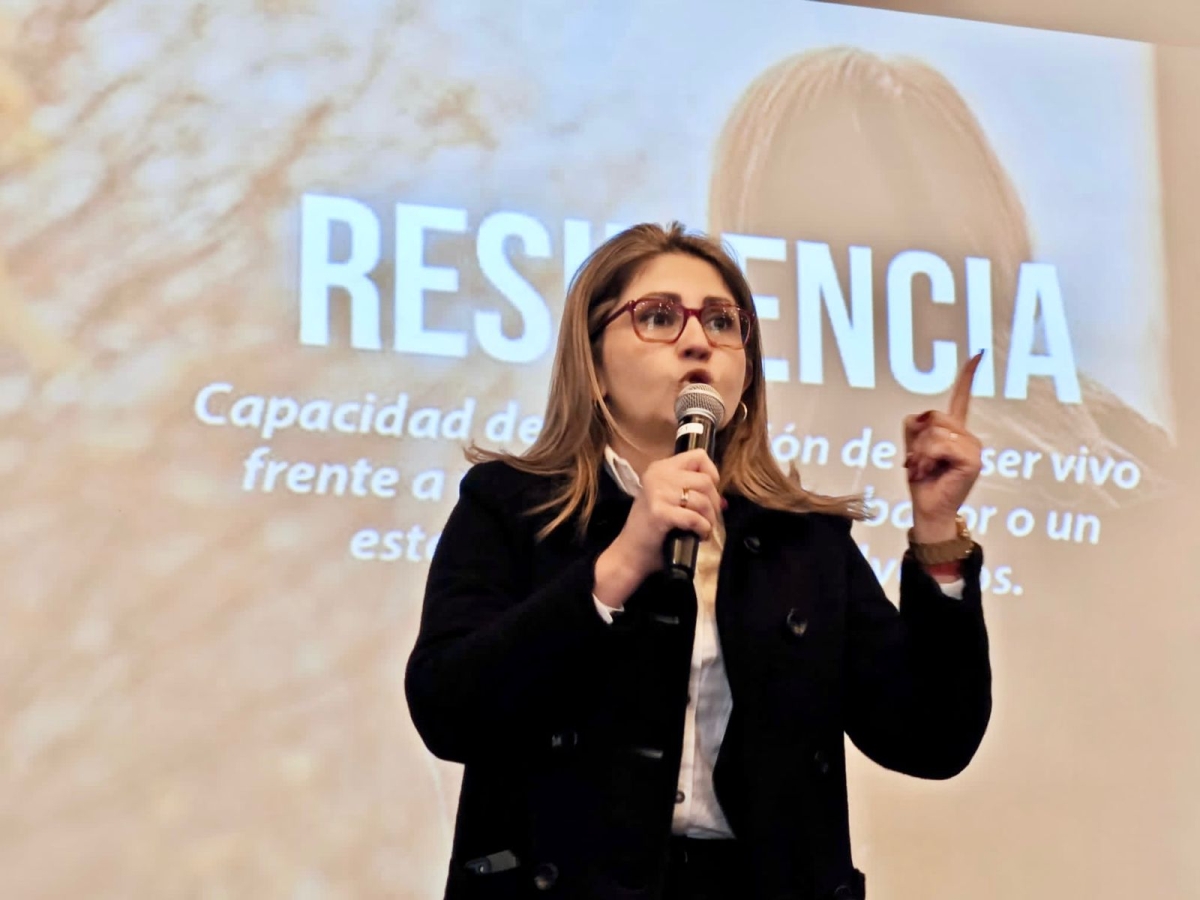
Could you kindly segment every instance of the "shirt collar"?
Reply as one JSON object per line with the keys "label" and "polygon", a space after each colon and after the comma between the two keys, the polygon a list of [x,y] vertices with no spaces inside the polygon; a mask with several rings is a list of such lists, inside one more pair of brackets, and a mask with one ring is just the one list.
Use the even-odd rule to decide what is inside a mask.
{"label": "shirt collar", "polygon": [[609,474],[621,490],[630,496],[635,497],[641,493],[641,485],[639,476],[627,460],[617,454],[610,445],[606,445],[604,452],[606,467]]}

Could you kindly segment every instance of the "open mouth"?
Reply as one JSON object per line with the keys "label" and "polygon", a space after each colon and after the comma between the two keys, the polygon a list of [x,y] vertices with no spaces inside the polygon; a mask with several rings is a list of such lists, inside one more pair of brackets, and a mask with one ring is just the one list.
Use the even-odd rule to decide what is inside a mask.
{"label": "open mouth", "polygon": [[705,370],[694,370],[685,375],[683,379],[684,383],[694,384],[698,383],[702,384],[711,385],[712,381],[711,377]]}

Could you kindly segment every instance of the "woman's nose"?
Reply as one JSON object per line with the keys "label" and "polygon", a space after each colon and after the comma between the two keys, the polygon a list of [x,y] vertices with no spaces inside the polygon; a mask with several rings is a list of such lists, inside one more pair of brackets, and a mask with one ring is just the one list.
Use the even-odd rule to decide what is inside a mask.
{"label": "woman's nose", "polygon": [[682,333],[678,341],[678,349],[681,354],[689,358],[695,358],[706,359],[711,355],[712,349],[708,341],[698,317],[689,316],[686,322]]}

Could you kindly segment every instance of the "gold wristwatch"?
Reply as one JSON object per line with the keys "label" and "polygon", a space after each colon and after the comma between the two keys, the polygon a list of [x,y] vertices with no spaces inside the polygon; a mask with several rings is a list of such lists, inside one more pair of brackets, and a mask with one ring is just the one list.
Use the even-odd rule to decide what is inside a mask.
{"label": "gold wristwatch", "polygon": [[922,565],[939,565],[962,561],[969,556],[974,546],[974,542],[964,519],[961,515],[956,517],[957,534],[955,538],[945,541],[930,543],[918,543],[914,538],[914,529],[909,528],[908,535],[909,546],[915,560]]}

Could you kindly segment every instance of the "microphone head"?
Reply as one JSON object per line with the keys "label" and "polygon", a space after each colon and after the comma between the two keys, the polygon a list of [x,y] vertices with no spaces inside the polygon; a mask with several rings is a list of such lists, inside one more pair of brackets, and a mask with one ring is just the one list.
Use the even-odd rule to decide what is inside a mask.
{"label": "microphone head", "polygon": [[724,416],[725,406],[719,394],[712,386],[702,383],[686,384],[679,394],[675,403],[675,414],[679,422],[690,416],[699,415],[710,419],[714,425],[719,425]]}

